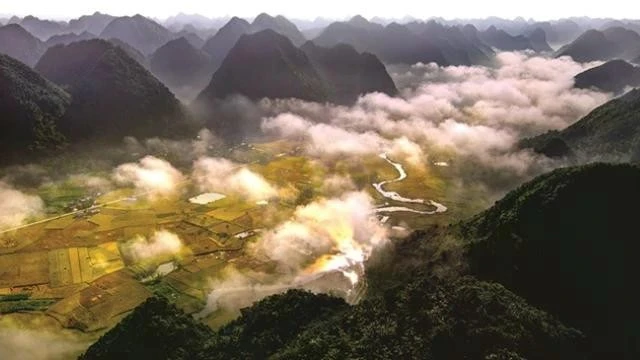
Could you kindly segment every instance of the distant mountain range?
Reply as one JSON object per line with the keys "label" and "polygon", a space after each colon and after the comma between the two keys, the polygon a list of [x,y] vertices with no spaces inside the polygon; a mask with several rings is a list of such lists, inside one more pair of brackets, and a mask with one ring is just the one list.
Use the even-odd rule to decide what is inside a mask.
{"label": "distant mountain range", "polygon": [[6,54],[32,67],[44,53],[48,47],[39,39],[35,37],[18,24],[11,24],[0,27],[0,54]]}
{"label": "distant mountain range", "polygon": [[28,31],[35,36],[44,41],[50,37],[50,36],[60,34],[64,32],[67,24],[63,22],[57,22],[49,20],[43,20],[33,16],[26,16],[21,20],[19,24]]}
{"label": "distant mountain range", "polygon": [[[330,47],[344,43],[351,45],[358,51],[372,53],[386,63],[410,64],[435,62],[441,65],[466,65],[489,64],[495,49],[502,51],[532,50],[538,52],[552,51],[548,43],[582,27],[572,21],[539,23],[495,21],[495,26],[488,26],[480,30],[473,25],[440,19],[425,22],[413,20],[403,24],[392,22],[385,25],[370,21],[361,16],[355,16],[348,21],[332,23],[323,19],[313,22],[298,22],[305,25],[306,38],[295,23],[282,16],[272,16],[264,13],[260,14],[251,22],[236,17],[229,19],[209,19],[203,16],[180,14],[161,23],[140,15],[117,17],[97,12],[65,22],[43,20],[32,16],[7,19],[8,23],[19,25],[45,45],[29,45],[40,50],[22,50],[26,54],[18,55],[6,39],[0,38],[0,53],[6,53],[33,65],[44,52],[47,47],[95,38],[116,39],[142,53],[146,60],[139,63],[146,64],[155,51],[172,40],[184,38],[195,48],[208,54],[210,58],[209,72],[213,73],[222,63],[228,53],[242,35],[269,29],[287,37],[298,47],[312,39],[317,46]],[[630,41],[622,31],[605,30],[618,41]],[[610,22],[620,29],[634,28],[634,23]],[[606,56],[594,56],[608,60],[617,51],[604,49],[591,51],[607,52]],[[629,48],[626,60],[635,60],[640,54]]]}
{"label": "distant mountain range", "polygon": [[527,148],[531,148],[538,152],[551,157],[578,155],[594,159],[621,161],[640,161],[640,90],[636,89],[597,108],[585,117],[562,131],[551,131],[542,135],[522,141],[521,146]]}
{"label": "distant mountain range", "polygon": [[640,56],[640,35],[634,31],[620,27],[612,27],[601,31],[592,29],[587,31],[581,35],[574,41],[558,50],[557,56],[571,56],[575,61],[586,62],[599,60],[604,61],[615,59],[633,60]]}
{"label": "distant mountain range", "polygon": [[136,15],[131,17],[123,17],[117,18],[110,22],[100,34],[100,37],[106,39],[113,38],[117,38],[131,45],[146,55],[151,54],[161,46],[165,44],[173,38],[173,34],[168,30],[155,22],[147,18],[140,15]]}
{"label": "distant mountain range", "polygon": [[546,33],[540,28],[536,28],[529,36],[521,35],[513,36],[507,33],[506,31],[497,29],[495,26],[491,26],[484,31],[479,32],[479,38],[487,44],[499,50],[506,51],[518,51],[531,50],[539,52],[547,52],[552,50],[546,40]]}
{"label": "distant mountain range", "polygon": [[369,52],[376,55],[383,61],[389,63],[403,63],[408,64],[436,62],[441,65],[468,65],[482,63],[487,63],[492,52],[476,37],[470,36],[457,27],[446,27],[435,22],[421,23],[414,23],[406,26],[395,23],[384,26],[370,22],[361,17],[355,17],[348,21],[333,23],[326,28],[318,37],[312,40],[319,46],[329,47],[344,43],[352,45],[357,50],[361,52]]}
{"label": "distant mountain range", "polygon": [[74,42],[93,39],[97,37],[95,34],[85,31],[79,34],[73,33],[67,33],[59,35],[54,35],[47,39],[45,43],[47,47],[49,47],[61,44],[66,45]]}
{"label": "distant mountain range", "polygon": [[288,38],[294,45],[299,46],[306,42],[305,38],[295,25],[282,16],[273,17],[267,14],[263,13],[256,17],[252,24],[241,18],[235,17],[231,18],[217,33],[207,40],[202,49],[210,55],[212,60],[212,67],[214,71],[220,66],[231,49],[241,37],[242,35],[254,33],[269,29],[274,31]]}

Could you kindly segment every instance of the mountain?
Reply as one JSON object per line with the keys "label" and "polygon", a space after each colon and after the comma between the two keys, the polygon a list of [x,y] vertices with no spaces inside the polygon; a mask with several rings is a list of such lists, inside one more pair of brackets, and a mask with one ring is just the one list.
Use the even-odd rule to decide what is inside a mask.
{"label": "mountain", "polygon": [[377,56],[386,63],[401,63],[408,64],[436,62],[440,65],[470,65],[488,62],[488,55],[492,53],[478,38],[468,37],[464,31],[457,27],[446,27],[434,21],[425,23],[415,22],[405,25],[394,23],[384,26],[372,23],[361,17],[356,17],[347,22],[335,22],[328,26],[313,42],[319,46],[330,47],[343,43],[351,45],[359,52],[369,52]]}
{"label": "mountain", "polygon": [[20,25],[26,30],[30,33],[38,38],[43,41],[49,38],[54,35],[58,35],[63,33],[67,31],[66,28],[67,24],[62,22],[56,22],[49,20],[43,20],[33,16],[26,16],[20,21]]}
{"label": "mountain", "polygon": [[119,39],[115,38],[111,38],[107,40],[107,41],[120,48],[130,57],[135,60],[141,65],[147,69],[149,69],[149,61],[145,55],[137,49],[125,42]]}
{"label": "mountain", "polygon": [[294,24],[284,17],[280,15],[276,17],[273,17],[265,13],[260,13],[254,20],[251,25],[251,32],[259,32],[265,30],[270,29],[290,39],[295,46],[301,46],[306,40],[304,36]]}
{"label": "mountain", "polygon": [[[190,24],[187,24],[182,27],[182,29],[178,31],[176,36],[184,36],[184,34],[192,33],[198,36],[202,41],[203,45],[197,46],[195,47],[202,48],[207,39],[208,39],[217,33],[218,29],[216,28],[208,28],[204,29],[198,28]],[[225,23],[222,23],[221,26],[225,26]]]}
{"label": "mountain", "polygon": [[245,20],[234,16],[229,22],[222,27],[218,32],[206,41],[202,48],[202,50],[211,56],[212,64],[212,70],[216,70],[222,63],[229,52],[243,35],[250,32],[251,25]]}
{"label": "mountain", "polygon": [[492,25],[486,30],[479,33],[479,38],[488,45],[500,50],[507,51],[514,51],[533,50],[537,52],[552,51],[546,40],[546,35],[542,29],[536,29],[528,37],[524,35],[513,36],[503,30],[499,29]]}
{"label": "mountain", "polygon": [[623,59],[631,60],[640,54],[640,35],[634,31],[621,27],[611,27],[604,30],[603,32],[606,38],[615,43],[623,51],[618,56]]}
{"label": "mountain", "polygon": [[640,67],[634,66],[623,60],[612,60],[604,64],[587,70],[579,74],[574,77],[575,83],[575,87],[580,88],[596,88],[608,92],[612,92],[618,94],[622,92],[627,88],[640,86]]}
{"label": "mountain", "polygon": [[58,35],[54,35],[49,38],[45,43],[47,47],[49,47],[57,45],[62,44],[66,45],[73,42],[93,39],[97,36],[93,34],[86,31],[79,34],[73,33],[67,33]]}
{"label": "mountain", "polygon": [[630,61],[632,62],[632,63],[640,65],[640,54],[638,57]]}
{"label": "mountain", "polygon": [[552,52],[553,50],[547,41],[547,36],[545,31],[541,28],[537,27],[534,31],[529,34],[529,39],[531,46],[532,50],[536,52]]}
{"label": "mountain", "polygon": [[182,30],[182,31],[175,33],[174,36],[176,39],[181,38],[185,38],[191,45],[197,49],[201,49],[204,46],[205,42],[201,37],[194,32],[189,31],[185,30]]}
{"label": "mountain", "polygon": [[63,45],[54,46],[45,53],[36,66],[36,70],[68,91],[74,98],[68,113],[70,120],[61,130],[75,139],[98,136],[102,139],[120,139],[125,135],[140,136],[171,136],[182,125],[183,115],[181,105],[166,87],[120,48],[106,41],[95,39]]}
{"label": "mountain", "polygon": [[603,31],[593,30],[589,30],[575,40],[558,51],[558,56],[570,56],[577,61],[583,62],[599,60],[604,61],[616,59],[632,60],[640,55],[640,35],[634,31],[619,27],[612,27]]}
{"label": "mountain", "polygon": [[434,44],[441,49],[446,60],[453,65],[463,65],[488,64],[490,60],[489,56],[494,54],[493,50],[482,42],[477,33],[466,31],[462,28],[445,26],[435,21],[431,20],[426,23],[420,35]]}
{"label": "mountain", "polygon": [[344,44],[338,45],[332,48],[325,48],[317,46],[312,42],[308,42],[301,48],[312,62],[322,78],[329,84],[330,99],[335,103],[349,105],[354,103],[360,95],[372,92],[381,92],[394,97],[398,92],[393,81],[387,72],[385,67],[376,56],[369,53],[358,53],[352,46]]}
{"label": "mountain", "polygon": [[85,32],[85,31],[94,34],[100,34],[105,29],[108,24],[116,18],[116,17],[107,14],[103,14],[99,12],[95,12],[94,14],[90,15],[85,15],[75,19],[69,21],[67,30],[77,34]]}
{"label": "mountain", "polygon": [[204,29],[215,27],[218,21],[204,16],[199,14],[191,14],[179,13],[175,15],[170,17],[169,17],[161,23],[168,28],[182,29],[187,24],[191,25],[197,28]]}
{"label": "mountain", "polygon": [[116,18],[108,24],[104,30],[99,34],[102,39],[117,38],[129,44],[146,55],[151,54],[161,46],[165,44],[173,38],[173,34],[168,30],[157,23],[147,18],[139,15]]}
{"label": "mountain", "polygon": [[232,95],[241,95],[252,100],[258,100],[264,98],[294,98],[310,101],[352,105],[360,95],[372,92],[381,92],[393,96],[398,92],[384,65],[374,54],[357,52],[352,46],[344,44],[329,48],[320,47],[309,41],[300,48],[296,48],[288,38],[271,30],[265,30],[254,34],[243,35],[227,56],[222,65],[213,75],[210,83],[198,97],[193,105],[210,118],[216,118],[216,123],[209,124],[219,132],[232,138],[259,129],[259,123],[253,120],[242,120],[238,117],[209,114],[221,101]]}
{"label": "mountain", "polygon": [[46,45],[37,38],[32,35],[18,24],[11,24],[0,27],[0,54],[6,54],[32,67],[44,53],[46,50]]}
{"label": "mountain", "polygon": [[606,38],[605,33],[593,29],[587,31],[581,35],[571,43],[558,50],[557,56],[569,56],[579,62],[585,62],[599,60],[607,60],[615,57],[621,53],[621,50],[616,43]]}
{"label": "mountain", "polygon": [[23,156],[28,148],[35,148],[41,150],[61,145],[65,142],[65,138],[58,131],[59,124],[63,117],[71,101],[71,96],[63,90],[44,78],[26,65],[8,56],[0,54],[0,112],[2,116],[0,120],[0,149],[3,153],[3,160],[7,160],[13,151]]}
{"label": "mountain", "polygon": [[385,27],[380,24],[375,22],[371,22],[362,16],[360,15],[355,15],[347,21],[347,24],[356,28],[373,31],[380,30],[384,28]]}
{"label": "mountain", "polygon": [[289,98],[293,97],[305,100],[321,102],[327,100],[328,96],[324,83],[304,52],[294,46],[290,40],[272,30],[265,30],[254,34],[243,35],[229,53],[220,67],[214,75],[209,85],[199,97],[200,99],[211,98],[223,99],[233,94],[240,94],[252,99],[260,99],[264,97],[277,98]]}
{"label": "mountain", "polygon": [[636,216],[626,208],[626,204],[640,202],[640,167],[628,165],[595,164],[588,166],[560,169],[539,177],[510,193],[491,208],[462,225],[462,232],[468,244],[469,271],[482,279],[500,283],[537,306],[555,315],[567,325],[580,329],[590,338],[589,353],[594,358],[637,358],[640,354],[640,313],[636,309],[640,296],[627,290],[636,283],[640,267],[634,256],[640,251],[640,244],[637,240]]}
{"label": "mountain", "polygon": [[196,95],[209,83],[212,73],[210,70],[210,59],[209,55],[202,51],[197,49],[186,39],[184,37],[168,42],[153,53],[150,58],[150,68],[153,74],[177,94],[182,95],[183,91],[187,97]]}
{"label": "mountain", "polygon": [[640,154],[640,90],[636,89],[597,108],[582,119],[562,131],[552,131],[533,138],[524,140],[520,145],[525,148],[531,148],[548,156],[565,156],[569,153],[547,153],[550,144],[564,143],[567,150],[592,158],[613,160],[617,161],[633,159]]}
{"label": "mountain", "polygon": [[282,16],[273,17],[264,13],[260,13],[251,24],[245,20],[237,17],[231,18],[218,32],[208,39],[202,47],[202,50],[209,54],[212,60],[212,70],[214,71],[220,66],[227,55],[242,35],[260,32],[264,30],[271,30],[288,38],[297,46],[301,45],[305,42],[305,38],[295,25]]}
{"label": "mountain", "polygon": [[227,116],[217,113],[224,107],[221,101],[233,95],[241,95],[253,100],[265,98],[296,98],[309,101],[326,102],[329,98],[329,88],[304,52],[294,46],[288,38],[271,30],[265,30],[261,32],[242,36],[231,50],[219,68],[213,75],[209,84],[198,96],[194,102],[198,112],[208,119],[215,119],[207,125],[226,138],[237,138],[259,130],[260,124],[254,119],[246,119],[240,116]]}

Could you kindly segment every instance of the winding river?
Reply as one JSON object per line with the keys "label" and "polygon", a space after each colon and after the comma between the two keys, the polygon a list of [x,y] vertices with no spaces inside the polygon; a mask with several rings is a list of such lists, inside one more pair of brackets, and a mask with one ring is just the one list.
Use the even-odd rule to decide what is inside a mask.
{"label": "winding river", "polygon": [[447,207],[432,200],[416,199],[406,198],[394,191],[388,191],[384,190],[384,186],[391,183],[399,182],[407,178],[407,174],[402,165],[398,163],[391,161],[385,153],[378,155],[383,159],[393,166],[399,172],[399,177],[395,179],[372,184],[372,186],[384,197],[399,202],[419,204],[427,204],[436,208],[431,211],[426,211],[418,210],[402,206],[385,206],[374,209],[376,213],[393,212],[410,212],[419,214],[430,215],[446,212],[447,211]]}

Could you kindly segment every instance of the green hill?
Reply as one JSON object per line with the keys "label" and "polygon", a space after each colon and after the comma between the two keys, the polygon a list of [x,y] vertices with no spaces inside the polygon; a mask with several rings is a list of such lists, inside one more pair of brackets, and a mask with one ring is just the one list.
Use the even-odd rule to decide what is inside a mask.
{"label": "green hill", "polygon": [[213,336],[213,331],[204,325],[198,323],[162,298],[151,297],[138,307],[117,326],[106,334],[84,354],[80,358],[81,360],[116,359],[164,359],[181,360],[193,359],[194,351],[202,346],[202,344]]}
{"label": "green hill", "polygon": [[640,356],[640,317],[635,309],[640,297],[636,292],[628,291],[635,286],[640,267],[634,258],[640,248],[633,204],[640,200],[640,168],[629,165],[596,164],[584,167],[561,169],[542,176],[510,193],[491,208],[461,226],[464,240],[468,243],[469,271],[483,279],[499,282],[537,306],[557,316],[568,325],[578,328],[591,337],[591,351],[605,357],[617,354]]}
{"label": "green hill", "polygon": [[550,157],[567,155],[574,153],[597,159],[607,159],[619,161],[638,160],[640,153],[640,90],[636,89],[597,108],[582,119],[562,131],[552,131],[533,138],[523,140],[520,145],[523,148],[531,148]]}
{"label": "green hill", "polygon": [[30,148],[44,150],[48,148],[63,145],[65,140],[57,130],[64,115],[71,101],[71,96],[63,90],[34,71],[26,65],[8,56],[0,54],[0,112],[2,116],[0,120],[0,150],[4,152],[4,161],[8,157],[7,152],[13,151],[22,152]]}
{"label": "green hill", "polygon": [[103,40],[94,39],[63,45],[54,46],[45,53],[36,66],[37,71],[68,91],[74,98],[68,113],[68,120],[61,130],[73,139],[92,137],[119,139],[126,135],[141,136],[164,136],[175,135],[177,130],[183,125],[184,116],[181,104],[167,88],[121,48]]}
{"label": "green hill", "polygon": [[[628,205],[640,202],[640,168],[630,165],[593,164],[588,166],[559,169],[539,177],[511,192],[489,209],[466,221],[447,227],[433,227],[399,241],[383,260],[368,267],[370,290],[366,299],[351,308],[340,301],[293,291],[266,299],[243,311],[241,317],[218,331],[198,347],[196,359],[387,359],[392,358],[463,359],[636,359],[640,354],[640,317],[636,307],[640,297],[633,290],[640,269],[633,257],[640,251],[634,213]],[[122,337],[136,327],[121,330]],[[152,341],[166,342],[161,335]],[[91,359],[92,348],[85,359]]]}

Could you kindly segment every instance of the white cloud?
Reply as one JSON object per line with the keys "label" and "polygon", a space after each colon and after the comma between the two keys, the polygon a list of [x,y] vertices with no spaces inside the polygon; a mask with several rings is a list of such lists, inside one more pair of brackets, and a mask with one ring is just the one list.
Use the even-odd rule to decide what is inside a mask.
{"label": "white cloud", "polygon": [[211,158],[205,157],[197,160],[194,164],[192,178],[201,191],[208,191],[239,195],[251,200],[264,200],[278,195],[277,190],[260,175],[250,170],[244,165],[235,164],[227,159],[219,158]]}
{"label": "white cloud", "polygon": [[161,230],[153,233],[149,238],[139,235],[125,244],[123,246],[123,251],[132,262],[136,262],[155,259],[168,256],[179,255],[183,249],[183,244],[179,237],[174,233],[165,230]]}
{"label": "white cloud", "polygon": [[14,188],[10,185],[4,182],[0,181],[0,230],[21,225],[26,220],[31,217],[42,215],[44,208],[44,203],[40,197],[36,195],[32,195],[24,193]]}
{"label": "white cloud", "polygon": [[167,196],[175,194],[179,186],[184,180],[182,173],[176,169],[167,161],[151,156],[146,156],[137,163],[129,163],[118,166],[113,173],[113,178],[115,182],[121,185],[133,185],[137,191],[148,193],[149,197],[162,196]]}

